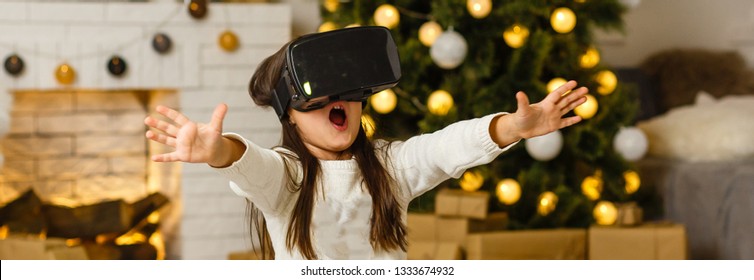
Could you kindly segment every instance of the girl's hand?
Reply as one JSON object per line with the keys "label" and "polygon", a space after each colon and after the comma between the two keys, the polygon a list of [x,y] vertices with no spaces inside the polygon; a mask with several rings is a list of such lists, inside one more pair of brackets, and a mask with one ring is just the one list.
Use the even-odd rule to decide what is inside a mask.
{"label": "girl's hand", "polygon": [[155,119],[150,116],[145,119],[145,124],[153,129],[146,132],[146,138],[173,147],[175,151],[163,154],[153,155],[152,160],[158,162],[172,162],[179,161],[193,163],[207,163],[213,166],[224,166],[226,162],[223,157],[228,149],[226,140],[222,135],[222,125],[228,107],[224,104],[220,104],[214,110],[210,122],[206,124],[193,122],[184,115],[170,108],[163,106],[157,106],[156,111],[171,120],[172,123]]}
{"label": "girl's hand", "polygon": [[582,117],[576,116],[564,118],[561,117],[586,101],[587,88],[583,87],[573,90],[577,84],[575,81],[570,81],[548,94],[540,103],[530,104],[527,95],[523,92],[518,92],[516,96],[518,107],[515,113],[498,117],[493,119],[490,129],[490,133],[494,141],[501,147],[505,146],[521,139],[526,139],[546,134],[551,132],[580,122]]}
{"label": "girl's hand", "polygon": [[516,95],[518,106],[517,110],[513,116],[513,123],[520,137],[525,139],[546,134],[551,132],[580,122],[582,117],[576,116],[564,118],[561,117],[567,113],[586,101],[585,96],[589,89],[583,87],[573,90],[577,84],[575,81],[570,81],[551,92],[541,102],[530,105],[528,98],[525,93],[519,91]]}

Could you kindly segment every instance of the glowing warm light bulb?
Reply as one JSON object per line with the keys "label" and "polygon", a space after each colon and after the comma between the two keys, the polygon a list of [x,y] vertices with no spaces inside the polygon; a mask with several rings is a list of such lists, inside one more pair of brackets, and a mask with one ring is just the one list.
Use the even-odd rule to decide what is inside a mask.
{"label": "glowing warm light bulb", "polygon": [[376,125],[372,117],[364,113],[361,117],[361,123],[368,138],[371,138],[375,133],[376,129]]}
{"label": "glowing warm light bulb", "polygon": [[592,68],[600,63],[600,55],[598,51],[595,47],[589,47],[585,52],[580,58],[580,66],[587,69]]}
{"label": "glowing warm light bulb", "polygon": [[595,79],[599,84],[597,89],[598,93],[603,95],[607,95],[613,92],[617,85],[617,78],[615,74],[611,71],[607,70],[603,70],[596,74]]}
{"label": "glowing warm light bulb", "polygon": [[521,193],[521,188],[519,183],[513,179],[507,178],[500,181],[497,185],[496,191],[496,195],[499,201],[507,205],[511,205],[515,203],[520,199]]}
{"label": "glowing warm light bulb", "polygon": [[332,13],[336,11],[340,5],[339,0],[325,0],[323,4],[323,5],[327,11]]}
{"label": "glowing warm light bulb", "polygon": [[353,23],[351,24],[350,24],[346,26],[344,27],[346,28],[359,27],[362,25],[357,23]]}
{"label": "glowing warm light bulb", "polygon": [[321,24],[318,29],[318,32],[325,32],[334,30],[338,29],[338,27],[335,23],[331,22],[328,21]]}
{"label": "glowing warm light bulb", "polygon": [[595,97],[587,93],[586,98],[587,98],[586,102],[578,106],[574,109],[574,113],[577,115],[582,117],[582,119],[587,119],[591,118],[595,115],[597,111],[599,106]]}
{"label": "glowing warm light bulb", "polygon": [[397,26],[400,20],[400,15],[397,9],[393,6],[389,4],[381,4],[375,11],[374,16],[374,20],[377,25],[380,25],[385,27],[391,29],[396,26]]}
{"label": "glowing warm light bulb", "polygon": [[462,189],[469,192],[473,192],[478,190],[483,185],[484,181],[484,177],[480,172],[476,171],[465,171],[459,183]]}
{"label": "glowing warm light bulb", "polygon": [[593,211],[593,216],[597,224],[602,225],[610,225],[614,224],[617,219],[617,209],[613,203],[608,201],[599,201]]}
{"label": "glowing warm light bulb", "polygon": [[625,182],[625,190],[627,194],[631,194],[635,193],[639,189],[641,182],[639,175],[637,172],[630,170],[625,172],[624,171],[623,175]]}
{"label": "glowing warm light bulb", "polygon": [[378,113],[385,114],[389,113],[395,109],[397,103],[397,99],[396,95],[392,89],[386,89],[375,94],[370,97],[369,100],[373,109]]}
{"label": "glowing warm light bulb", "polygon": [[558,198],[556,194],[552,192],[548,191],[540,195],[538,200],[539,202],[537,206],[537,211],[539,215],[545,216],[549,214],[554,211],[557,206]]}
{"label": "glowing warm light bulb", "polygon": [[587,176],[582,182],[581,187],[582,193],[588,198],[593,201],[599,199],[603,188],[603,182],[601,178],[597,176]]}
{"label": "glowing warm light bulb", "polygon": [[567,83],[567,80],[563,78],[557,77],[552,79],[547,83],[546,87],[548,92],[552,92],[554,91],[561,86]]}
{"label": "glowing warm light bulb", "polygon": [[443,90],[437,90],[430,94],[427,104],[428,110],[433,114],[441,116],[447,115],[454,103],[453,98],[447,91]]}
{"label": "glowing warm light bulb", "polygon": [[492,4],[491,0],[467,0],[467,8],[472,17],[479,19],[483,18],[489,15],[492,8]]}
{"label": "glowing warm light bulb", "polygon": [[565,7],[561,7],[554,10],[550,17],[551,24],[554,30],[559,33],[567,33],[573,30],[576,24],[576,17],[574,13],[571,9]]}
{"label": "glowing warm light bulb", "polygon": [[421,25],[419,32],[419,39],[422,43],[424,45],[428,47],[432,46],[432,45],[440,34],[443,32],[442,28],[437,22],[433,21],[428,21]]}
{"label": "glowing warm light bulb", "polygon": [[512,48],[518,48],[524,45],[529,36],[529,32],[528,28],[522,25],[518,24],[514,24],[506,29],[503,34],[503,37],[506,44]]}

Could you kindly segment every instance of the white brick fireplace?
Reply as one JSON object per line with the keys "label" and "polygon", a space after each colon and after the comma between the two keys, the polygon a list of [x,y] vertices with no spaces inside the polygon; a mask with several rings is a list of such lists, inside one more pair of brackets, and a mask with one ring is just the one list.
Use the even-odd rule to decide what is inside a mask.
{"label": "white brick fireplace", "polygon": [[[230,252],[250,249],[244,199],[234,195],[225,180],[203,164],[159,164],[148,162],[146,152],[160,148],[145,141],[143,119],[157,103],[174,106],[194,120],[207,121],[214,107],[222,101],[230,106],[224,130],[238,132],[264,146],[270,147],[279,141],[279,125],[274,112],[256,107],[247,94],[247,83],[258,63],[291,38],[291,8],[284,4],[227,4],[211,3],[206,18],[199,20],[190,17],[185,6],[178,2],[140,3],[59,3],[27,2],[0,2],[0,59],[16,53],[25,61],[25,71],[17,78],[0,69],[0,114],[10,115],[10,132],[2,139],[5,164],[0,175],[0,205],[9,202],[31,187],[47,202],[65,201],[84,204],[115,197],[133,201],[152,191],[160,191],[171,199],[170,216],[161,218],[169,259],[225,259]],[[217,37],[228,28],[238,35],[241,47],[233,53],[224,52],[217,44]],[[77,80],[71,85],[60,85],[54,77],[55,68],[65,61],[77,71]],[[167,54],[159,54],[152,49],[151,39],[158,31],[167,34],[173,42],[173,49]],[[111,55],[124,57],[129,71],[122,77],[113,77],[107,71],[106,64]],[[178,176],[159,177],[171,173]]]}

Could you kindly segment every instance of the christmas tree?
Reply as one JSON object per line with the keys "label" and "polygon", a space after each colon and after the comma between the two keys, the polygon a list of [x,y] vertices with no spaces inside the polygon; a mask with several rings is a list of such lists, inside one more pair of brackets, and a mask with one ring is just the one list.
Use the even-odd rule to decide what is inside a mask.
{"label": "christmas tree", "polygon": [[[631,87],[617,81],[615,74],[599,59],[599,52],[594,43],[594,29],[599,28],[612,32],[622,32],[622,16],[626,9],[618,0],[520,0],[494,1],[487,0],[389,1],[328,1],[323,2],[321,10],[323,21],[320,31],[363,25],[380,25],[390,28],[398,46],[403,76],[397,87],[374,95],[365,109],[364,121],[373,122],[375,138],[404,139],[413,135],[435,131],[457,121],[499,112],[514,112],[516,108],[515,92],[525,91],[532,102],[540,102],[549,91],[571,79],[590,89],[588,101],[573,111],[584,119],[581,123],[541,137],[522,141],[490,164],[468,170],[460,180],[449,180],[445,184],[452,188],[487,191],[491,193],[490,211],[507,211],[511,228],[586,227],[594,222],[603,223],[603,215],[614,216],[615,203],[640,200],[643,192],[637,192],[639,178],[630,160],[636,159],[636,152],[612,148],[621,145],[616,137],[636,137],[631,128],[638,105],[637,93]],[[410,211],[432,210],[434,191],[411,202]]]}

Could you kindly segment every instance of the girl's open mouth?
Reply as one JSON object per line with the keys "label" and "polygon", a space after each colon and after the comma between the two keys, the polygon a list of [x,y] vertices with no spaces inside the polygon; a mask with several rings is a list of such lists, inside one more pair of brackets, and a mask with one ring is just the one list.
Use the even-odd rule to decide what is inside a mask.
{"label": "girl's open mouth", "polygon": [[343,107],[343,105],[336,105],[331,108],[329,115],[329,119],[330,121],[336,129],[342,131],[346,129],[347,127],[347,122],[346,124],[347,117],[346,113]]}

